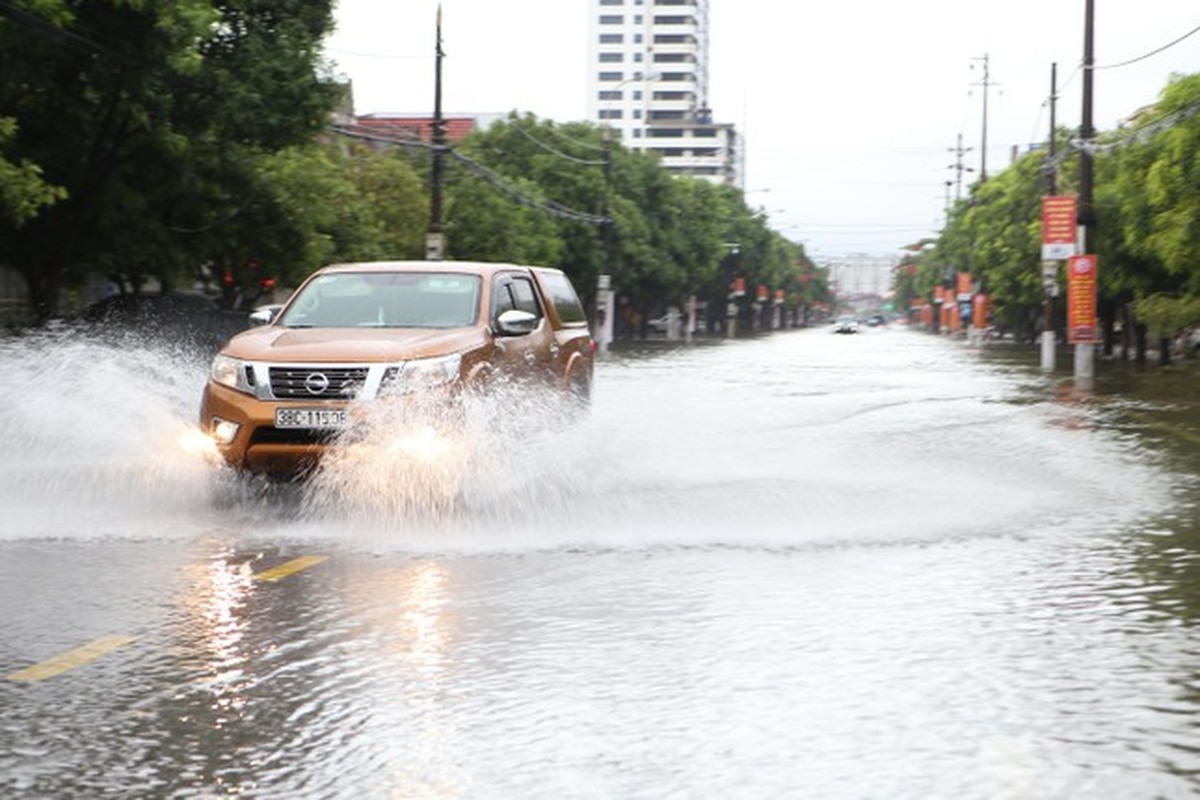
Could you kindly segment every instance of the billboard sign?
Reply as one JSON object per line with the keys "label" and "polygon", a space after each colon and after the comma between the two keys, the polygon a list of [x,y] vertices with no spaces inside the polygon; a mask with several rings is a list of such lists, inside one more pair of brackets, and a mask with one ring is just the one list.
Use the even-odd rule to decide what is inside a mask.
{"label": "billboard sign", "polygon": [[1095,255],[1089,254],[1071,257],[1068,262],[1068,309],[1067,330],[1069,343],[1074,344],[1094,343],[1098,341],[1098,332],[1096,320],[1097,274],[1097,260]]}
{"label": "billboard sign", "polygon": [[1066,260],[1075,254],[1077,223],[1076,197],[1072,196],[1043,196],[1042,201],[1042,260]]}

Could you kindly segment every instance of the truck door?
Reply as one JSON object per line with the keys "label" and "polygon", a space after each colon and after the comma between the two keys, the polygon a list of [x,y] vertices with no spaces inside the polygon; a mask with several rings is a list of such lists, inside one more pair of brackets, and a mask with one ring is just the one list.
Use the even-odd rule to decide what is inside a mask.
{"label": "truck door", "polygon": [[[551,328],[534,287],[532,276],[519,273],[502,273],[496,276],[492,294],[493,300],[490,319],[495,337],[497,370],[501,374],[512,376],[519,380],[544,383],[552,379],[553,354],[557,349]],[[526,311],[538,317],[538,324],[531,333],[514,336],[501,335],[498,331],[496,321],[500,314],[511,309]]]}

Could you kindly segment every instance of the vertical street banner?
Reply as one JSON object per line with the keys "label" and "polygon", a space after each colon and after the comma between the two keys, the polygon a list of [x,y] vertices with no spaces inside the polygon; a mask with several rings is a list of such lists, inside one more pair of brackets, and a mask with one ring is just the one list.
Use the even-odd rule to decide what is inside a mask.
{"label": "vertical street banner", "polygon": [[1069,259],[1075,252],[1077,221],[1076,197],[1072,196],[1042,196],[1042,261],[1059,261]]}
{"label": "vertical street banner", "polygon": [[1097,274],[1097,260],[1095,255],[1090,254],[1069,257],[1067,270],[1068,284],[1068,314],[1067,323],[1068,343],[1073,344],[1083,344],[1098,342],[1098,333],[1096,320]]}
{"label": "vertical street banner", "polygon": [[975,329],[985,329],[988,325],[989,303],[988,295],[984,293],[980,293],[973,296],[973,303],[972,324]]}
{"label": "vertical street banner", "polygon": [[970,272],[958,272],[956,278],[956,290],[959,300],[969,300],[973,290],[973,284]]}

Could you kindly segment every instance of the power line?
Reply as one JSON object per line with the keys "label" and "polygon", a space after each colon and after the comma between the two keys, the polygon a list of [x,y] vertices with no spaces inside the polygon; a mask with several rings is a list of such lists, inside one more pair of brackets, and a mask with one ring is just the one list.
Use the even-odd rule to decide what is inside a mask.
{"label": "power line", "polygon": [[469,171],[482,178],[495,188],[521,204],[540,210],[555,217],[597,225],[607,224],[611,220],[604,216],[577,211],[551,200],[541,201],[528,196],[509,184],[492,170],[451,149],[450,155],[466,167]]}
{"label": "power line", "polygon": [[[492,170],[445,145],[442,149],[471,173],[481,178],[502,193],[521,204],[541,211],[555,217],[595,225],[602,225],[611,221],[608,217],[578,211],[551,200],[539,200],[528,195],[508,183]],[[351,138],[378,143],[434,150],[437,146],[416,138],[364,131],[361,126],[334,125],[329,128],[333,133]]]}
{"label": "power line", "polygon": [[603,166],[606,162],[602,160],[587,160],[578,158],[565,153],[547,144],[536,138],[520,124],[513,123],[509,126],[518,131],[530,141],[543,150],[572,163],[587,166]]}
{"label": "power line", "polygon": [[1197,27],[1186,33],[1169,43],[1154,50],[1132,59],[1122,62],[1106,65],[1093,67],[1094,70],[1113,69],[1130,65],[1149,58],[1162,52],[1180,43],[1200,31],[1200,26]]}
{"label": "power line", "polygon": [[597,145],[571,137],[560,131],[552,122],[547,129],[550,133],[559,138],[576,146],[597,152],[605,152],[604,145]]}
{"label": "power line", "polygon": [[426,55],[392,54],[363,53],[334,48],[325,48],[327,53],[346,55],[354,57],[387,60],[428,60],[433,57]]}

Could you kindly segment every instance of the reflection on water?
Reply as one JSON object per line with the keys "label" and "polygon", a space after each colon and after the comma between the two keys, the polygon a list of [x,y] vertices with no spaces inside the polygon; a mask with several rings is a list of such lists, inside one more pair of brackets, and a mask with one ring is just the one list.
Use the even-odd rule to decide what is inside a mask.
{"label": "reflection on water", "polygon": [[[0,603],[10,617],[0,663],[24,662],[95,631],[139,633],[139,648],[46,685],[0,684],[0,788],[18,796],[115,796],[132,787],[154,796],[355,797],[1189,797],[1200,787],[1195,719],[1200,707],[1200,522],[1195,501],[1196,402],[1182,387],[1115,391],[1103,364],[1093,392],[1077,393],[1068,376],[1041,374],[1036,351],[972,350],[936,337],[873,329],[853,338],[812,332],[612,359],[601,365],[592,413],[568,426],[529,412],[509,426],[508,406],[485,407],[451,503],[431,507],[395,499],[408,485],[384,459],[331,464],[331,482],[271,487],[222,480],[201,458],[160,471],[164,451],[130,442],[129,394],[96,392],[93,419],[75,434],[42,428],[39,401],[19,402],[0,423],[23,458],[0,464],[0,485],[32,487],[26,468],[47,469],[76,508],[56,509],[50,493],[22,489],[18,522],[1,522]],[[192,413],[194,386],[160,379],[135,427],[164,438]],[[115,354],[70,342],[30,350],[60,375]],[[95,389],[163,369],[147,351],[98,368]],[[255,580],[256,572],[311,552],[329,559],[278,582]],[[48,603],[87,609],[85,635],[57,621],[34,623]],[[163,586],[142,578],[153,553],[188,565]],[[54,593],[42,575],[79,575],[75,588]],[[94,584],[122,572],[131,576],[123,593]],[[69,520],[102,518],[85,537]],[[204,368],[182,363],[177,370],[202,381]]]}

